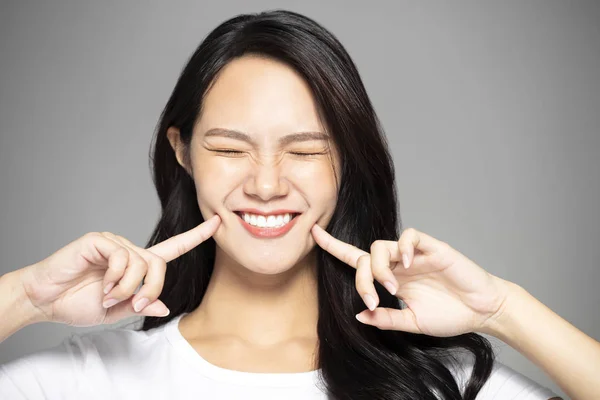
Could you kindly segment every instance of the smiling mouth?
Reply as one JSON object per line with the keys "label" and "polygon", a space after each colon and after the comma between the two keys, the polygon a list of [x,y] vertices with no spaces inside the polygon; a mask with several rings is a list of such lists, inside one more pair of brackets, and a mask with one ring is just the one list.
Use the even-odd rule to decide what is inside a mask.
{"label": "smiling mouth", "polygon": [[[233,211],[244,223],[249,225],[254,228],[263,229],[276,229],[284,227],[293,222],[301,213],[287,213],[283,214],[267,216],[255,214],[246,213],[239,211]],[[274,222],[273,219],[269,220],[269,217],[273,217],[277,218]]]}

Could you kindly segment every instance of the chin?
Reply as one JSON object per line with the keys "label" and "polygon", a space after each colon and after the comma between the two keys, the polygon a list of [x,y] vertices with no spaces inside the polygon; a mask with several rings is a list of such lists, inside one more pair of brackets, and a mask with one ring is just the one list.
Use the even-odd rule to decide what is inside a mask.
{"label": "chin", "polygon": [[300,258],[296,258],[295,260],[289,259],[281,259],[277,261],[272,260],[268,261],[269,257],[266,257],[262,259],[252,260],[248,260],[240,259],[239,264],[249,271],[259,274],[270,275],[275,275],[279,274],[284,273],[294,268],[299,262]]}

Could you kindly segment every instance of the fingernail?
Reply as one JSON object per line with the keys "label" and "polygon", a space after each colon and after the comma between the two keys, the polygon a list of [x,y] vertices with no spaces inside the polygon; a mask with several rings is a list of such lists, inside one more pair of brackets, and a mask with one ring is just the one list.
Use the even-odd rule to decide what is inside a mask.
{"label": "fingernail", "polygon": [[112,283],[108,283],[105,287],[103,291],[105,293],[103,294],[108,294],[110,290],[114,287],[114,282],[110,282]]}
{"label": "fingernail", "polygon": [[121,300],[115,299],[109,299],[105,301],[104,300],[103,306],[104,308],[108,308],[118,303]]}
{"label": "fingernail", "polygon": [[356,318],[359,322],[364,323],[365,323],[364,317],[363,317],[362,313],[358,313],[360,314],[356,314]]}
{"label": "fingernail", "polygon": [[395,295],[397,290],[395,286],[389,281],[385,281],[384,284],[385,288],[393,295]]}
{"label": "fingernail", "polygon": [[135,312],[138,312],[146,306],[149,302],[149,301],[147,298],[143,298],[139,300],[134,304],[134,308]]}
{"label": "fingernail", "polygon": [[376,302],[374,298],[374,297],[369,294],[365,294],[364,297],[364,301],[367,306],[369,310],[373,311],[374,310],[376,306]]}
{"label": "fingernail", "polygon": [[403,254],[403,261],[404,267],[405,269],[409,268],[409,259],[407,254]]}
{"label": "fingernail", "polygon": [[158,316],[163,317],[169,315],[170,311],[167,307],[160,304],[161,305],[157,306],[158,310]]}

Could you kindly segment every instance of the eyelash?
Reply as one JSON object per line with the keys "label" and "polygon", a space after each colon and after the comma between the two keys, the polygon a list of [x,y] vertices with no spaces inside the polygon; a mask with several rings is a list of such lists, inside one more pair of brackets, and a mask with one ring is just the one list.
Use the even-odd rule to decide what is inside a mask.
{"label": "eyelash", "polygon": [[[242,151],[230,150],[211,150],[211,151],[219,153],[230,154],[239,154],[243,153]],[[312,156],[316,155],[325,154],[326,153],[304,153],[294,152],[290,152],[290,154],[291,154],[303,157],[304,156]]]}
{"label": "eyelash", "polygon": [[241,151],[229,150],[211,150],[211,151],[219,153],[234,154],[238,154],[242,153]]}

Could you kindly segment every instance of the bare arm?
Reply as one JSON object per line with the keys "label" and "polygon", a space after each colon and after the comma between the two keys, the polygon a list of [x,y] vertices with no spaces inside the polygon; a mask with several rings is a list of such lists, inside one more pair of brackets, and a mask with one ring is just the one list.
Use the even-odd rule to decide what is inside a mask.
{"label": "bare arm", "polygon": [[0,318],[3,322],[0,325],[0,343],[25,326],[42,321],[39,313],[31,303],[21,283],[21,276],[23,269],[13,271],[0,276]]}
{"label": "bare arm", "polygon": [[518,351],[546,372],[557,385],[574,400],[583,400],[600,399],[600,343],[587,335],[562,318],[520,286],[508,281],[503,281],[509,285],[511,291],[505,304],[504,309],[499,318],[490,322],[489,328],[482,332],[495,336]]}

